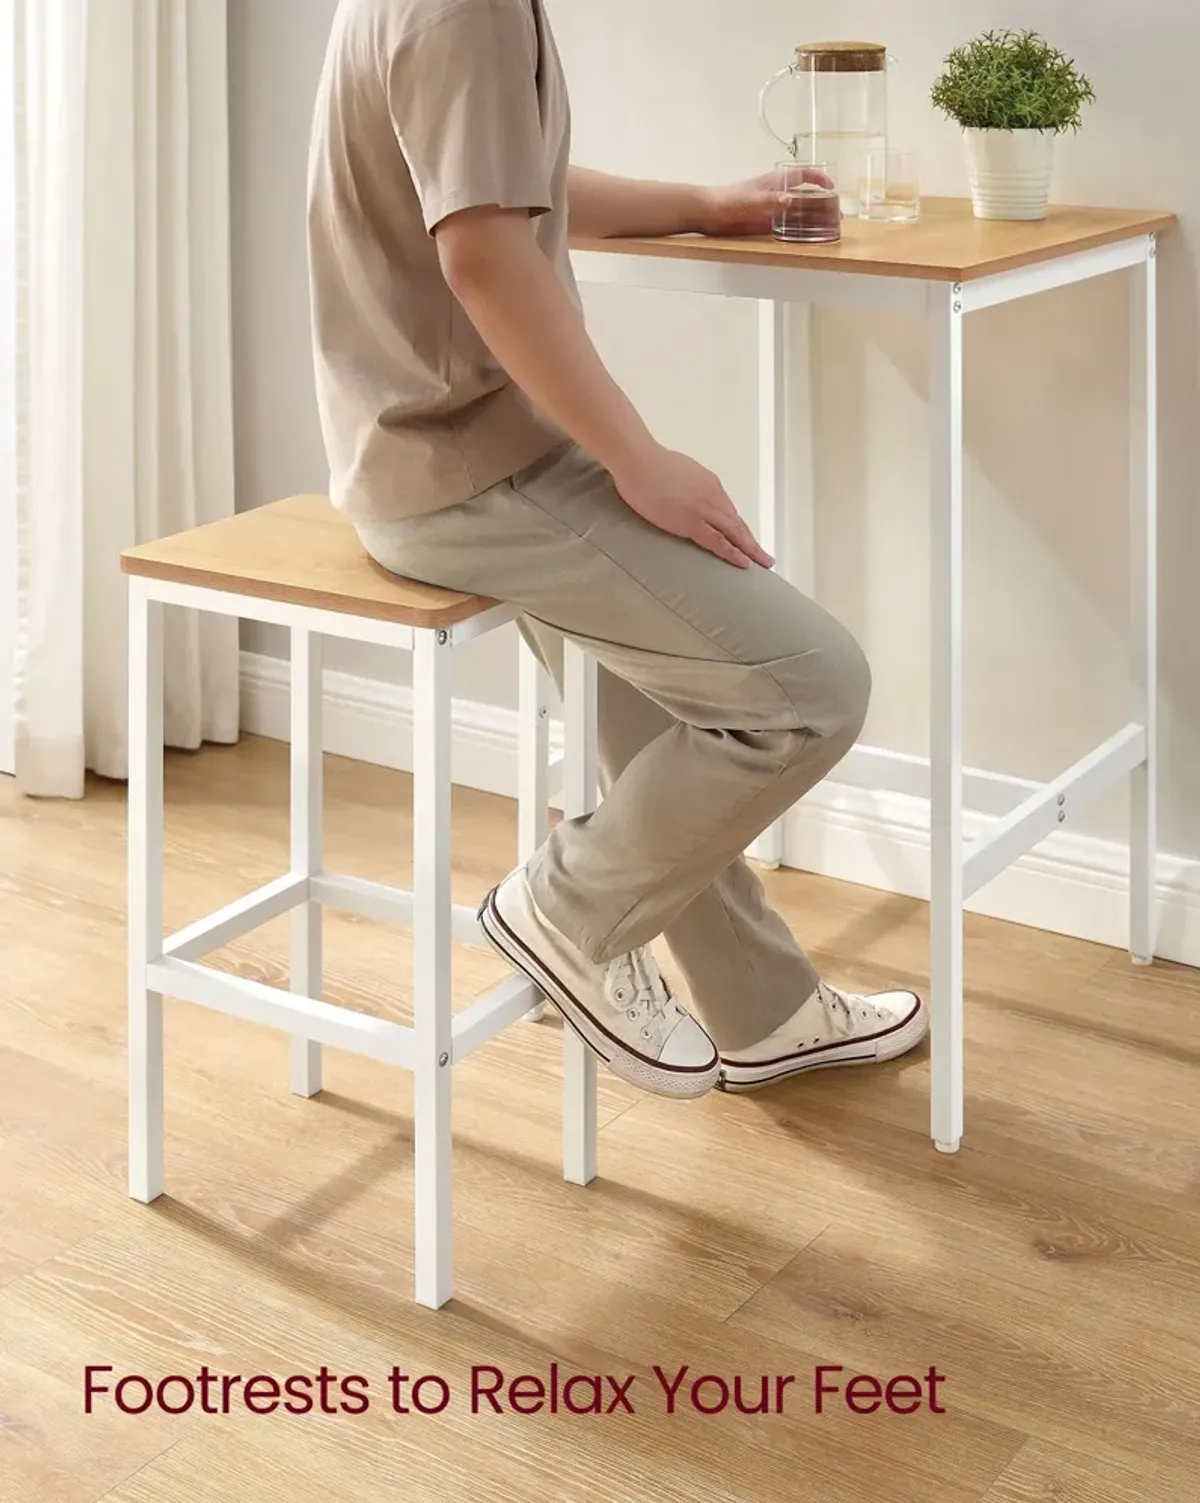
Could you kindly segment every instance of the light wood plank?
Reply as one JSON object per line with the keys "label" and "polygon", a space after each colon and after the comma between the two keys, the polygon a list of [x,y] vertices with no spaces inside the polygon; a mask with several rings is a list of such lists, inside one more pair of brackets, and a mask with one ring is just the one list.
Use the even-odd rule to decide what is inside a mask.
{"label": "light wood plank", "polygon": [[985,1415],[1013,1429],[1134,1468],[1144,1459],[1167,1466],[1200,1467],[1200,1348],[1164,1323],[1152,1331],[1136,1303],[1105,1305],[1095,1294],[1075,1300],[1071,1281],[1026,1258],[998,1280],[985,1233],[915,1218],[906,1230],[901,1212],[874,1230],[848,1221],[834,1224],[734,1318],[765,1334],[787,1326],[823,1348],[827,1359],[864,1372],[922,1373],[935,1363],[946,1378],[945,1403],[961,1411]]}
{"label": "light wood plank", "polygon": [[982,1503],[1194,1503],[1197,1494],[1194,1476],[1165,1472],[1147,1467],[1135,1472],[1031,1440],[986,1496]]}
{"label": "light wood plank", "polygon": [[179,1435],[174,1421],[160,1416],[133,1417],[112,1412],[85,1415],[82,1405],[82,1364],[67,1378],[56,1378],[14,1359],[5,1349],[0,1349],[0,1495],[6,1503],[91,1503],[164,1452]]}

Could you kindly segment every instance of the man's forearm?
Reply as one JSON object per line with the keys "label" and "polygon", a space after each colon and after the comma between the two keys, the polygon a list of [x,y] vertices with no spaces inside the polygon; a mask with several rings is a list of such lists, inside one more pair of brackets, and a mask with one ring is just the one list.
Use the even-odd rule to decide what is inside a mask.
{"label": "man's forearm", "polygon": [[712,230],[713,198],[711,190],[694,186],[627,179],[572,165],[570,170],[568,193],[571,232],[598,238],[706,233]]}
{"label": "man's forearm", "polygon": [[773,560],[759,545],[717,476],[688,457],[658,444],[604,366],[587,333],[582,316],[535,238],[527,215],[486,207],[453,215],[436,229],[439,261],[448,285],[499,364],[530,400],[584,450],[608,470],[624,503],[654,528],[688,541],[737,568],[772,567]]}
{"label": "man's forearm", "polygon": [[495,215],[487,225],[486,238],[462,237],[458,246],[448,239],[441,258],[450,286],[492,354],[526,396],[580,446],[616,475],[656,445],[638,413],[607,371],[586,330],[581,314],[559,281],[554,269],[536,242],[524,216]]}

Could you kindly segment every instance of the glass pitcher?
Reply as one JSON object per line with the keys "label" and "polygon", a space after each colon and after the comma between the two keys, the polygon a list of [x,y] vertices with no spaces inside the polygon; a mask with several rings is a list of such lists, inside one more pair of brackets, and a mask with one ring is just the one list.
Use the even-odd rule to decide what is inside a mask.
{"label": "glass pitcher", "polygon": [[[800,163],[827,162],[834,168],[845,217],[858,215],[860,190],[871,151],[887,147],[887,48],[881,44],[858,42],[805,43],[796,49],[795,61],[768,81],[760,95],[760,116],[765,127]],[[785,135],[774,127],[767,108],[774,89],[787,77],[796,83],[791,130]]]}

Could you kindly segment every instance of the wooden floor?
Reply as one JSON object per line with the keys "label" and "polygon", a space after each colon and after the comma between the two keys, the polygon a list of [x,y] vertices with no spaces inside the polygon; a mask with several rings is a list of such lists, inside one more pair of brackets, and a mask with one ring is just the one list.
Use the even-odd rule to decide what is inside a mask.
{"label": "wooden floor", "polygon": [[[1200,1498],[1200,974],[1166,965],[1135,973],[1120,953],[978,919],[968,924],[968,1123],[962,1155],[940,1158],[926,1139],[927,1054],[878,1071],[828,1072],[765,1095],[673,1105],[603,1081],[600,1181],[583,1191],[559,1180],[558,1028],[522,1025],[456,1071],[457,1299],[438,1315],[411,1305],[410,1083],[406,1075],[337,1054],[327,1061],[328,1092],[310,1103],[289,1096],[283,1039],[168,1003],[167,1196],[148,1209],[124,1196],[123,793],[99,784],[83,804],[25,803],[0,779],[0,1498],[5,1503],[351,1503],[1127,1503],[1193,1503]],[[239,748],[170,758],[168,920],[175,927],[281,872],[286,864],[286,750],[251,740]],[[769,889],[834,980],[924,984],[926,916],[921,904],[783,872]],[[85,1365],[147,1376],[354,1374],[370,1380],[366,1413],[255,1414],[235,1404],[232,1414],[121,1415],[103,1395],[84,1413]],[[330,760],[328,863],[378,879],[405,882],[408,781],[397,774]],[[475,1364],[546,1377],[554,1361],[567,1373],[633,1376],[634,1414],[471,1414],[469,1372]],[[409,997],[405,936],[337,915],[326,929],[331,999],[402,1017]],[[813,1412],[818,1363],[879,1377],[940,1371],[942,1414]],[[507,867],[515,819],[503,800],[456,794],[456,898],[474,902]],[[668,1413],[654,1364],[670,1375],[744,1377],[795,1375],[781,1415]],[[387,1380],[392,1367],[446,1379],[452,1400],[442,1415],[392,1413]],[[286,978],[285,920],[226,952],[222,962],[275,983]],[[460,951],[462,1002],[500,971],[485,951]]]}

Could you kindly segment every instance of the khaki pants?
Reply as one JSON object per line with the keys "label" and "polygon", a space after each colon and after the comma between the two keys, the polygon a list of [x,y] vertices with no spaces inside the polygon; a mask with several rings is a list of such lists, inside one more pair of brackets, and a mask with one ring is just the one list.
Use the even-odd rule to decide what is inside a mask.
{"label": "khaki pants", "polygon": [[688,983],[696,1012],[723,1051],[750,1047],[788,1020],[817,983],[814,969],[782,920],[766,905],[761,885],[740,855],[755,838],[838,763],[856,740],[869,703],[870,675],[863,653],[843,626],[778,576],[756,567],[744,572],[648,525],[621,501],[607,472],[572,444],[467,503],[426,516],[358,529],[367,550],[385,569],[433,584],[501,599],[523,609],[522,631],[561,686],[563,634],[582,644],[599,660],[599,751],[606,794],[595,814],[559,824],[529,867],[533,896],[546,918],[598,963],[663,935]]}

